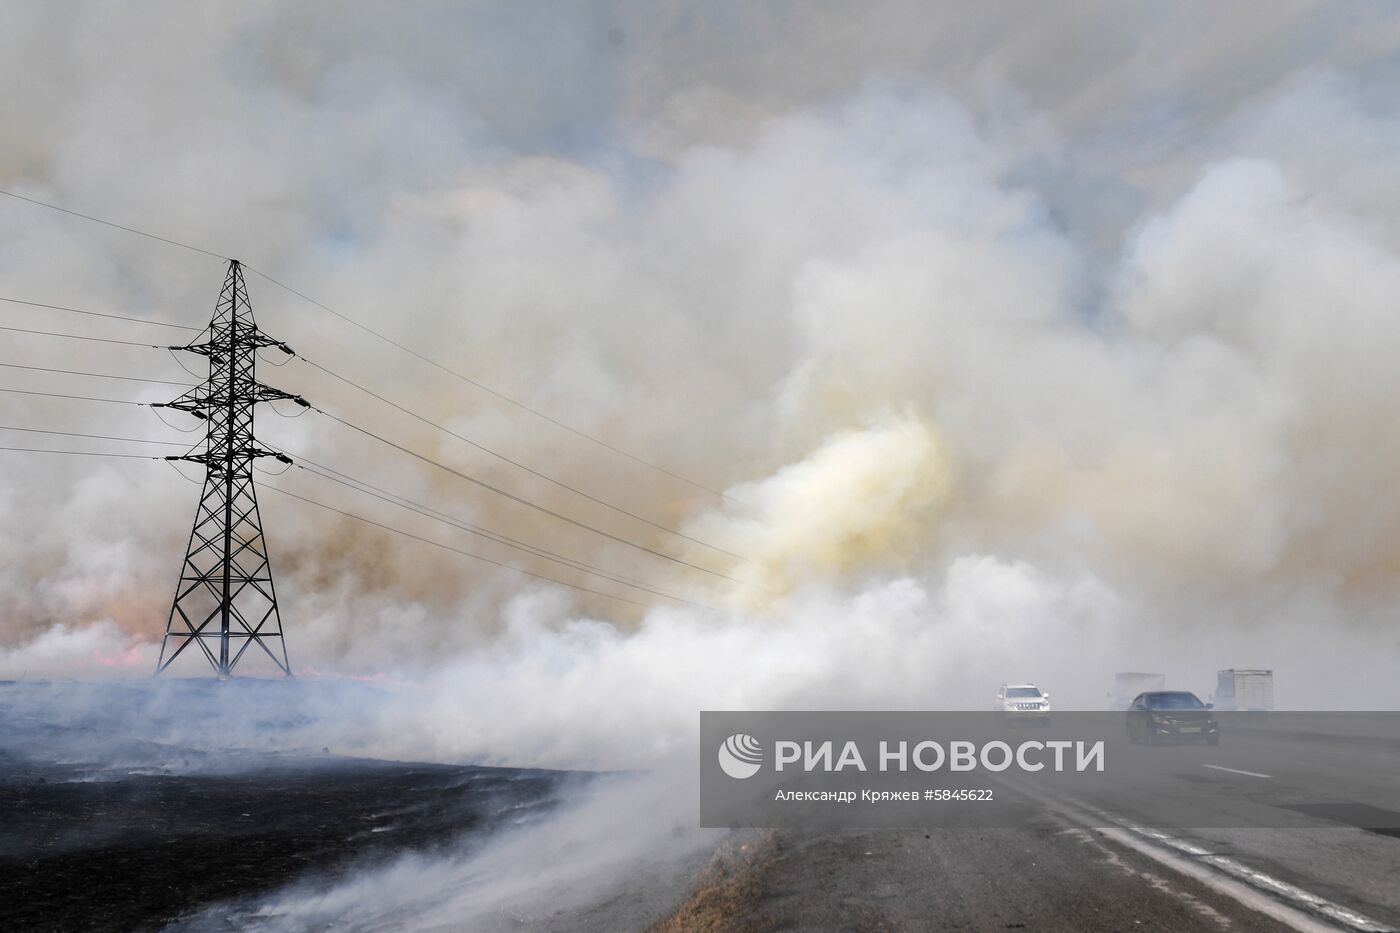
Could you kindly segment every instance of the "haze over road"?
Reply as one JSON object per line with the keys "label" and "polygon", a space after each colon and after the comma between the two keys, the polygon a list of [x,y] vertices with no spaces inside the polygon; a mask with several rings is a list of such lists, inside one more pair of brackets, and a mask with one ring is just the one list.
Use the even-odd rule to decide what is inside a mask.
{"label": "haze over road", "polygon": [[676,929],[697,928],[707,916],[734,929],[869,930],[1048,929],[1272,930],[1281,928],[1383,930],[1400,928],[1400,747],[1387,714],[1285,714],[1263,717],[1253,726],[1226,717],[1221,747],[1136,747],[1132,751],[1159,762],[1160,774],[1151,784],[1081,795],[1051,788],[1031,774],[997,775],[986,779],[1022,816],[1017,828],[931,828],[919,830],[780,830],[761,835],[722,863],[731,873],[713,880],[675,917]]}

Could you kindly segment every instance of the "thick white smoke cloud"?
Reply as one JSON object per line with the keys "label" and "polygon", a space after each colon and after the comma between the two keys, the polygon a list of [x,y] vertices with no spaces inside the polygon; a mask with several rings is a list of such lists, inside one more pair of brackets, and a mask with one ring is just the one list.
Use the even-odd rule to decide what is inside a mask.
{"label": "thick white smoke cloud", "polygon": [[[0,186],[227,252],[565,422],[726,491],[744,507],[650,473],[392,351],[253,276],[249,282],[260,323],[302,352],[512,457],[753,560],[738,564],[578,501],[292,363],[263,377],[550,506],[743,579],[732,586],[502,503],[316,419],[259,418],[267,440],[464,517],[732,611],[621,610],[262,495],[295,669],[374,678],[373,699],[308,701],[305,718],[258,742],[394,758],[656,771],[657,782],[585,801],[562,822],[507,837],[490,858],[398,865],[308,899],[303,891],[267,904],[268,925],[393,916],[519,918],[548,883],[561,902],[598,881],[561,856],[522,889],[520,866],[589,846],[639,799],[652,809],[594,861],[617,876],[703,849],[673,767],[689,770],[698,710],[752,707],[985,707],[1002,680],[1037,680],[1064,706],[1101,707],[1114,670],[1164,670],[1173,685],[1209,693],[1217,667],[1274,667],[1283,706],[1396,706],[1400,646],[1390,616],[1400,589],[1400,422],[1389,415],[1399,391],[1400,108],[1392,58],[1400,17],[1349,18],[1312,3],[1190,6],[891,3],[877,10],[838,4],[586,5],[330,12],[314,5],[19,5],[1,36]],[[0,678],[146,676],[196,494],[162,465],[8,455],[0,482]],[[223,273],[218,262],[0,198],[0,295],[203,323]],[[181,439],[140,412],[0,393],[1,424]],[[165,358],[14,335],[5,361],[185,379]],[[500,558],[517,559],[294,473],[272,482]],[[7,306],[6,324],[130,337],[129,331]],[[178,387],[83,383],[86,390],[150,402]],[[3,386],[71,392],[70,380],[6,372]],[[157,699],[132,721],[169,723]]]}
{"label": "thick white smoke cloud", "polygon": [[[176,7],[127,26],[100,13],[68,37],[48,10],[27,11],[15,63],[46,43],[62,47],[66,80],[38,90],[47,120],[23,100],[7,126],[5,184],[238,252],[322,298],[577,426],[756,501],[749,511],[632,466],[346,330],[256,278],[251,283],[264,326],[476,439],[607,498],[688,528],[756,562],[719,568],[751,582],[738,592],[480,495],[321,422],[261,419],[267,437],[463,515],[711,602],[759,611],[759,631],[810,610],[809,591],[841,601],[900,577],[937,593],[950,566],[972,554],[1030,567],[1065,586],[1095,578],[1119,603],[1124,624],[1154,647],[1200,627],[1243,642],[1280,626],[1347,624],[1395,654],[1378,622],[1393,593],[1396,516],[1386,490],[1400,443],[1381,413],[1393,393],[1394,185],[1372,166],[1397,151],[1395,122],[1371,78],[1365,43],[1329,36],[1337,73],[1314,78],[1272,46],[1256,50],[1259,87],[1230,89],[1236,111],[1201,108],[1197,133],[1175,145],[1137,125],[1155,160],[1147,175],[1125,163],[1123,141],[1075,95],[1025,78],[1028,57],[976,87],[916,67],[836,62],[843,86],[769,84],[741,108],[706,61],[676,66],[664,93],[622,95],[662,41],[621,14],[589,40],[560,40],[557,64],[586,61],[608,76],[589,103],[565,93],[510,118],[483,104],[474,79],[436,64],[439,47],[414,16],[393,28],[421,54],[407,57],[366,21],[321,33],[273,6],[202,21],[168,58],[119,55],[144,27],[186,28]],[[146,645],[159,631],[186,520],[175,478],[157,465],[40,462],[10,455],[4,510],[6,675],[24,675],[25,650],[111,621]],[[427,677],[510,636],[506,607],[520,580],[263,495],[298,668]],[[2,214],[6,278],[23,296],[201,319],[219,275],[218,264],[10,202]],[[266,375],[495,480],[631,537],[642,529],[411,424],[296,365]],[[78,405],[8,396],[6,423],[115,426]],[[287,486],[404,524],[410,519],[293,473]],[[541,594],[546,629],[612,611]],[[148,372],[150,358],[84,349],[60,358],[95,367]],[[1117,98],[1162,97],[1135,64]],[[1077,202],[1137,204],[1110,216],[1065,211],[1068,190]],[[49,363],[62,345],[32,337],[19,354]],[[677,101],[704,97],[706,119],[677,122]],[[199,94],[165,80],[174,68],[205,76]],[[172,436],[133,411],[121,431]],[[570,137],[571,120],[592,121],[593,139]],[[743,112],[742,126],[723,127],[714,110]],[[819,19],[802,22],[801,43],[820,33]]]}
{"label": "thick white smoke cloud", "polygon": [[[1181,6],[878,4],[512,4],[346,11],[331,4],[21,4],[7,11],[0,56],[0,186],[227,252],[567,423],[724,490],[743,507],[646,471],[390,350],[257,278],[248,279],[260,324],[308,355],[512,457],[753,560],[740,564],[584,504],[293,364],[262,376],[517,492],[745,581],[716,581],[502,503],[319,420],[260,415],[259,432],[271,442],[453,513],[733,612],[662,606],[633,614],[262,494],[294,664],[308,687],[294,717],[227,742],[412,759],[652,771],[650,784],[604,788],[549,824],[505,836],[487,856],[411,861],[333,887],[272,898],[261,916],[270,927],[416,919],[423,928],[536,922],[541,904],[585,904],[600,882],[691,859],[709,840],[690,829],[696,712],[725,707],[985,707],[1003,679],[1033,679],[1065,706],[1101,707],[1114,670],[1158,670],[1204,696],[1218,667],[1274,667],[1283,706],[1397,706],[1400,647],[1390,615],[1400,591],[1400,424],[1390,413],[1400,392],[1400,106],[1393,66],[1400,16],[1305,3]],[[0,453],[0,679],[144,677],[150,670],[196,493],[162,465]],[[218,262],[0,197],[0,295],[203,324],[223,274]],[[180,439],[144,412],[0,393],[0,424]],[[184,380],[160,355],[8,335],[5,361]],[[271,482],[502,559],[519,559],[293,473]],[[6,372],[0,386],[158,401],[180,390]],[[123,719],[142,749],[193,742],[159,690]],[[5,324],[130,338],[132,331],[5,305]],[[107,695],[69,687],[38,706],[80,720]],[[346,693],[315,674],[371,678],[374,689]],[[113,757],[131,753],[113,725]]]}

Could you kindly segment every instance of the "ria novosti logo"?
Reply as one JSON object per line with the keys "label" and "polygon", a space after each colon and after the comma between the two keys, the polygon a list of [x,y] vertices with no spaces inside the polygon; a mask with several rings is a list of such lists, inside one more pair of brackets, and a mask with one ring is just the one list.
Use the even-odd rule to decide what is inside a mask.
{"label": "ria novosti logo", "polygon": [[739,733],[728,737],[721,745],[718,754],[718,761],[725,774],[734,779],[746,779],[756,774],[762,765],[763,753],[760,743],[751,735]]}
{"label": "ria novosti logo", "polygon": [[[966,772],[980,770],[996,773],[1014,768],[1031,773],[1048,769],[1054,772],[1105,771],[1105,740],[1072,740],[1024,741],[1015,746],[1001,740],[985,741],[955,740],[945,743],[932,740],[918,741],[911,749],[908,741],[879,740],[877,757],[872,760],[877,771],[906,773],[913,769],[920,772]],[[869,773],[870,747],[863,752],[859,741],[809,741],[775,741],[773,768],[776,773],[789,771],[837,773],[847,770]],[[753,777],[763,766],[765,752],[760,742],[748,733],[734,733],[722,742],[717,757],[723,773],[736,780]]]}

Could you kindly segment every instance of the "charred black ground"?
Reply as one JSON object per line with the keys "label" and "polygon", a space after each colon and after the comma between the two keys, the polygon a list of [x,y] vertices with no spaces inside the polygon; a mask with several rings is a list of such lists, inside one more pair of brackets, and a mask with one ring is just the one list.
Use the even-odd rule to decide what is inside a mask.
{"label": "charred black ground", "polygon": [[337,709],[337,721],[368,714],[382,698],[374,688],[338,683],[156,681],[122,684],[0,683],[0,930],[151,930],[193,919],[237,915],[267,892],[300,882],[331,881],[359,867],[413,852],[430,852],[450,846],[460,853],[502,828],[544,816],[570,785],[590,779],[585,775],[540,770],[384,761],[320,749],[327,732],[318,719]]}
{"label": "charred black ground", "polygon": [[161,928],[215,902],[240,899],[299,880],[341,875],[354,866],[407,851],[429,851],[525,818],[550,807],[563,776],[553,772],[330,759],[321,761],[281,761],[237,775],[132,775],[96,781],[76,766],[7,762],[0,780],[0,906],[7,930],[141,930]]}

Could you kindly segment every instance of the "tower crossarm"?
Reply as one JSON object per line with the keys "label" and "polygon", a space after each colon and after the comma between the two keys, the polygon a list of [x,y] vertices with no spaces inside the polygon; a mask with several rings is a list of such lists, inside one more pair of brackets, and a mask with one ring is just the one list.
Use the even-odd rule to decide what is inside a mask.
{"label": "tower crossarm", "polygon": [[[210,408],[227,408],[229,404],[227,388],[206,383],[191,390],[171,401],[149,403],[152,408],[169,408],[183,411],[201,419],[206,419]],[[247,382],[239,387],[239,404],[288,400],[304,408],[310,408],[310,403],[302,396],[256,382]]]}
{"label": "tower crossarm", "polygon": [[280,400],[290,400],[302,407],[310,408],[310,404],[300,395],[254,382],[245,389],[251,400],[255,402],[270,402]]}
{"label": "tower crossarm", "polygon": [[[273,337],[255,328],[242,329],[238,334],[238,344],[240,349],[258,349],[272,347],[292,356],[297,355],[286,342]],[[201,343],[181,345],[171,345],[166,349],[190,352],[205,356],[217,361],[225,357],[228,349],[227,341],[210,340]]]}
{"label": "tower crossarm", "polygon": [[202,453],[195,453],[180,455],[168,455],[163,458],[168,461],[186,461],[204,464],[212,470],[222,470],[229,460],[246,461],[264,457],[272,457],[286,464],[293,464],[293,458],[281,452],[268,450],[253,446],[216,454]]}

